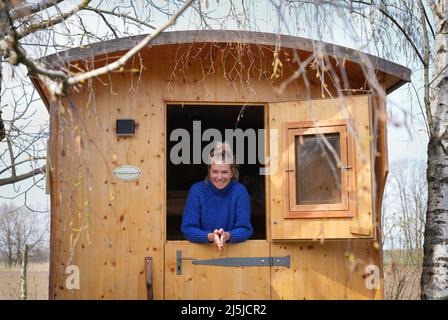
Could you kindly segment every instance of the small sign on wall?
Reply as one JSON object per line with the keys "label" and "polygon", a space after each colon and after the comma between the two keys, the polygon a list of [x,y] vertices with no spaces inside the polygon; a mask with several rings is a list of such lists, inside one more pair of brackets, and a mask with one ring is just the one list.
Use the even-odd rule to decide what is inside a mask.
{"label": "small sign on wall", "polygon": [[116,179],[124,181],[131,181],[135,180],[139,178],[141,174],[141,170],[137,167],[132,165],[124,165],[114,169],[112,174]]}
{"label": "small sign on wall", "polygon": [[132,136],[135,134],[135,130],[137,126],[134,119],[117,119],[116,122],[116,132],[117,136]]}

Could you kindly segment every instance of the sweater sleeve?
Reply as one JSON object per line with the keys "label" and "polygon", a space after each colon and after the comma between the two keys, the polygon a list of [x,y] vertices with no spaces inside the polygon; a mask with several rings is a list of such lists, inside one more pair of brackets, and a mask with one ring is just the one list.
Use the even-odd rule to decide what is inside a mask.
{"label": "sweater sleeve", "polygon": [[185,238],[190,241],[196,243],[209,243],[207,236],[209,232],[201,229],[200,220],[200,216],[199,193],[198,188],[193,185],[190,189],[187,198],[183,213],[182,220],[182,224],[181,229],[183,233]]}
{"label": "sweater sleeve", "polygon": [[250,238],[253,232],[253,228],[251,224],[250,217],[251,212],[250,207],[250,200],[249,195],[245,187],[242,184],[241,187],[238,191],[237,203],[236,222],[233,229],[228,231],[231,236],[229,242],[233,243],[237,242],[241,242],[246,240]]}

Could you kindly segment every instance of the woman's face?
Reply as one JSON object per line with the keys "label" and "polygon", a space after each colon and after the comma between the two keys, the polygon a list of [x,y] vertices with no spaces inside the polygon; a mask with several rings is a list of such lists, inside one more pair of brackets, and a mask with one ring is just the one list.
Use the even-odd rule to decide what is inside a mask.
{"label": "woman's face", "polygon": [[226,187],[229,183],[231,180],[233,176],[230,165],[228,164],[217,163],[213,160],[212,162],[209,169],[209,178],[210,180],[217,189],[222,189]]}

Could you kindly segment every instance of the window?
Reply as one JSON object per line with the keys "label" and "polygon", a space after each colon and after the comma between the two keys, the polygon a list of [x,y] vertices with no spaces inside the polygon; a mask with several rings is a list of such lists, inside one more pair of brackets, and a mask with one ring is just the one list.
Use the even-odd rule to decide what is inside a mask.
{"label": "window", "polygon": [[288,123],[285,144],[287,148],[286,184],[287,188],[289,205],[286,214],[286,218],[302,218],[349,217],[353,215],[354,171],[354,153],[353,142],[345,121],[336,120],[315,123],[308,121],[304,122]]}
{"label": "window", "polygon": [[[166,165],[166,183],[167,187],[166,200],[166,209],[167,215],[166,219],[167,240],[185,240],[180,228],[182,221],[182,214],[190,187],[195,183],[204,179],[207,174],[207,166],[203,163],[194,163],[194,155],[193,140],[195,136],[193,129],[193,121],[198,121],[200,132],[197,138],[201,139],[205,131],[209,129],[217,129],[225,138],[225,130],[234,130],[237,121],[238,128],[244,131],[253,130],[258,133],[258,129],[264,129],[264,105],[244,105],[244,117],[240,117],[243,105],[221,105],[167,104],[166,125],[167,130],[166,141],[167,150]],[[260,239],[266,239],[266,209],[265,186],[265,176],[258,174],[262,165],[259,161],[253,163],[249,162],[248,147],[249,140],[245,138],[244,143],[244,150],[242,150],[245,162],[239,165],[240,176],[238,181],[245,186],[250,196],[251,206],[251,221],[254,231],[251,240]],[[185,130],[192,139],[187,143],[191,146],[187,161],[177,164],[173,163],[170,159],[171,149],[180,141],[170,141],[171,133],[177,129]],[[201,140],[201,148],[205,147],[212,141],[208,140]],[[263,136],[260,143],[265,144]],[[235,154],[240,150],[232,150]],[[257,156],[259,149],[255,149]],[[258,147],[258,141],[254,144]]]}

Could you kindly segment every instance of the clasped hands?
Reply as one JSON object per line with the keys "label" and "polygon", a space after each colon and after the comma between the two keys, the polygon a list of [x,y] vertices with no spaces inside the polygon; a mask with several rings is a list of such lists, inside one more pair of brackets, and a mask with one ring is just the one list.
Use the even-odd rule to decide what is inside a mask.
{"label": "clasped hands", "polygon": [[213,232],[208,234],[208,239],[216,244],[220,250],[224,247],[225,243],[230,239],[230,234],[229,232],[225,232],[222,228],[220,229],[215,229]]}

